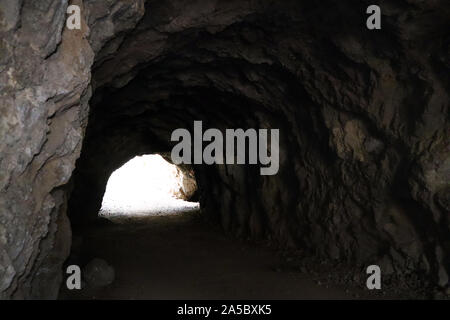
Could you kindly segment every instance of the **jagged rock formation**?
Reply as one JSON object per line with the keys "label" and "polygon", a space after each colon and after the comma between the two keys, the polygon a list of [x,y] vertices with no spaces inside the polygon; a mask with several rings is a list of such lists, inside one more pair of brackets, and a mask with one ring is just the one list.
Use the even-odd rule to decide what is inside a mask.
{"label": "jagged rock formation", "polygon": [[322,259],[343,261],[356,265],[379,264],[386,273],[420,275],[439,287],[448,286],[450,267],[450,154],[449,133],[450,7],[446,1],[379,1],[383,14],[383,30],[369,31],[365,26],[367,1],[196,1],[187,3],[180,0],[161,1],[89,0],[72,2],[82,7],[82,31],[64,29],[67,1],[1,1],[0,7],[0,298],[56,297],[62,275],[61,266],[69,251],[71,234],[66,212],[68,203],[71,222],[81,224],[97,214],[109,173],[137,154],[169,152],[171,148],[170,133],[176,128],[191,128],[194,120],[203,120],[205,126],[217,128],[280,128],[280,170],[276,176],[260,176],[257,166],[224,165],[195,167],[203,213],[236,235],[268,238],[284,247],[299,247]]}
{"label": "jagged rock formation", "polygon": [[195,198],[198,187],[197,184],[194,171],[192,168],[183,168],[177,167],[176,176],[178,182],[176,188],[171,192],[174,198],[185,200],[188,201]]}

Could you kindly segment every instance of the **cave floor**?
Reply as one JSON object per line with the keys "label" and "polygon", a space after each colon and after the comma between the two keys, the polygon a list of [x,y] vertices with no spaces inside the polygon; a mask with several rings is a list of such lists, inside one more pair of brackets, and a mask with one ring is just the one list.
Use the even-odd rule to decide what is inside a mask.
{"label": "cave floor", "polygon": [[143,217],[139,219],[126,219],[91,227],[75,237],[83,239],[81,247],[82,260],[86,262],[94,258],[104,259],[115,268],[115,280],[111,285],[101,288],[85,288],[70,291],[66,289],[64,283],[60,293],[60,299],[351,299],[364,296],[363,290],[352,290],[338,286],[318,285],[317,277],[297,271],[284,269],[282,256],[266,245],[252,243],[227,236],[217,228],[203,221],[197,211],[178,215]]}

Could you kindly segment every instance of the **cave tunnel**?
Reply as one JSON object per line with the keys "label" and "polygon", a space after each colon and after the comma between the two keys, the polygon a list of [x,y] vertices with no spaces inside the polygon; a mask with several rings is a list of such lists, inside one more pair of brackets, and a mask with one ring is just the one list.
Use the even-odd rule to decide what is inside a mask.
{"label": "cave tunnel", "polygon": [[[378,1],[382,11],[382,29],[370,31],[366,25],[368,1],[185,1],[115,0],[33,1],[0,1],[0,110],[1,118],[0,181],[0,298],[15,299],[96,298],[117,299],[138,298],[222,298],[227,299],[273,298],[450,298],[450,127],[449,123],[450,55],[450,7],[447,1]],[[217,163],[177,164],[177,170],[194,178],[197,190],[184,199],[200,202],[200,210],[174,216],[157,216],[116,224],[99,216],[108,180],[113,172],[138,155],[159,155],[172,164],[171,152],[176,144],[170,135],[181,127],[193,133],[195,121],[202,121],[203,129],[279,130],[278,171],[272,175],[261,175],[261,164]],[[66,290],[66,267],[80,264],[87,290]],[[382,290],[366,290],[367,266],[377,265],[382,273]],[[65,26],[68,4],[81,7],[81,30],[70,30]]]}

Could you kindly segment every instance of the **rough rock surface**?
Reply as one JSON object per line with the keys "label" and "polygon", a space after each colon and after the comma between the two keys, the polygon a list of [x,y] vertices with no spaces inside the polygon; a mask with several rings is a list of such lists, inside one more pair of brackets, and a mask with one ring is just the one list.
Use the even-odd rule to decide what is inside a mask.
{"label": "rough rock surface", "polygon": [[[202,212],[231,232],[241,236],[270,239],[283,247],[301,248],[319,259],[342,261],[359,266],[377,264],[393,275],[415,274],[444,289],[448,285],[450,270],[450,127],[449,123],[450,61],[450,6],[447,1],[381,1],[383,30],[370,31],[365,28],[367,1],[206,1],[149,1],[145,1],[95,0],[84,1],[82,31],[69,31],[64,29],[64,13],[68,1],[6,1],[0,2],[0,276],[0,297],[55,297],[60,267],[70,245],[70,231],[65,214],[69,194],[69,216],[74,224],[96,217],[109,174],[136,154],[169,152],[170,132],[176,128],[191,128],[194,120],[203,120],[205,128],[280,128],[280,170],[276,176],[260,176],[256,166],[195,166],[195,173],[199,186]],[[92,89],[90,116],[87,124],[88,103]],[[83,138],[83,149],[72,174]]]}
{"label": "rough rock surface", "polygon": [[187,166],[177,166],[177,170],[176,174],[177,180],[177,185],[172,192],[172,194],[175,198],[188,201],[195,197],[198,188],[195,176],[194,170]]}
{"label": "rough rock surface", "polygon": [[[67,0],[8,0],[0,2],[0,204],[0,298],[56,298],[62,276],[61,264],[69,253],[71,232],[66,213],[67,192],[63,188],[70,178],[80,151],[88,114],[88,103],[90,96],[91,67],[94,60],[94,51],[117,32],[122,32],[139,19],[139,13],[143,14],[143,8],[125,1],[84,1],[85,8],[80,0],[72,3],[80,5],[84,14],[81,30],[69,30],[65,28]],[[90,10],[98,9],[102,17],[116,11],[108,8],[107,3],[115,8],[120,6],[122,14],[111,15],[108,19],[100,19],[106,24],[110,33],[98,30],[91,32],[86,24],[87,17],[95,23],[96,15],[90,15]]]}

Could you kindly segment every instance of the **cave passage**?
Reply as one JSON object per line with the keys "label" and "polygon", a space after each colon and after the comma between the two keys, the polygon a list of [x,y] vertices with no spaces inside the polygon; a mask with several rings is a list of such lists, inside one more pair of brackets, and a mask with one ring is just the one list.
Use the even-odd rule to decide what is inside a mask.
{"label": "cave passage", "polygon": [[169,163],[159,155],[142,155],[132,159],[111,174],[108,180],[99,216],[110,219],[130,218],[138,216],[153,215],[166,215],[187,212],[199,209],[199,203],[186,201],[192,197],[197,190],[197,186],[194,178],[190,178],[174,165]]}
{"label": "cave passage", "polygon": [[[407,296],[421,290],[428,296],[434,280],[440,287],[440,295],[448,286],[447,268],[448,234],[445,224],[447,186],[444,178],[450,165],[445,138],[446,123],[440,115],[447,103],[445,91],[435,84],[443,78],[428,69],[428,81],[396,65],[421,55],[405,51],[401,36],[387,24],[381,33],[369,33],[358,17],[366,9],[363,3],[351,7],[327,1],[316,5],[293,1],[288,5],[265,3],[253,8],[248,2],[220,2],[208,9],[185,11],[181,2],[171,1],[167,6],[147,1],[137,8],[121,2],[121,15],[112,15],[107,22],[94,15],[92,22],[101,29],[113,24],[117,34],[106,38],[94,28],[91,37],[97,50],[93,64],[88,116],[80,154],[69,185],[68,214],[74,233],[71,257],[87,274],[98,257],[115,270],[117,278],[97,297],[164,297],[164,292],[171,297],[256,297],[252,290],[267,298],[288,297],[307,297],[309,290],[317,290],[315,297],[329,297],[328,292],[313,282],[316,277],[338,291],[337,297],[347,296],[341,285],[353,294],[362,287],[373,296],[392,295]],[[178,170],[199,185],[192,200],[200,203],[199,219],[190,220],[185,214],[172,217],[141,217],[119,225],[102,224],[97,213],[109,202],[108,178],[136,156],[158,154],[169,162],[176,143],[171,137],[177,129],[185,129],[194,136],[200,120],[204,134],[210,129],[223,134],[229,129],[277,131],[277,169],[275,175],[261,175],[259,165],[232,162],[207,164],[195,161],[192,166],[178,165]],[[249,249],[247,259],[239,254],[243,244],[221,239],[222,235],[271,244],[280,254],[293,251],[294,270],[314,284],[284,280],[288,273],[272,274],[267,264],[255,257],[262,248]],[[368,291],[366,267],[378,265],[383,273],[383,290]],[[417,33],[415,38],[431,49],[437,50]],[[268,253],[267,260],[277,265],[278,255]],[[101,12],[102,6],[98,3],[91,8],[94,14]],[[385,32],[399,37],[394,42]],[[162,289],[155,291],[155,282]],[[330,28],[333,23],[342,28]]]}
{"label": "cave passage", "polygon": [[[376,298],[390,296],[448,299],[450,295],[450,1],[380,0],[381,29],[367,28],[369,0],[285,0],[195,0],[84,0],[0,1],[0,299],[55,299],[59,297],[118,298],[259,298],[353,298],[359,290]],[[237,129],[271,133],[269,153],[277,157],[270,175],[262,175],[263,157],[249,154],[251,147],[223,161],[195,161],[181,164],[170,156],[177,143],[170,138],[176,129],[186,129],[205,151],[212,137],[195,137],[196,122],[206,132],[227,138],[226,130]],[[141,172],[121,176],[132,178],[131,185],[118,180],[121,189],[113,188],[117,170],[147,156],[161,158],[183,180],[161,197],[149,183],[159,181]],[[79,265],[87,291],[65,293],[66,267]],[[66,27],[68,3],[80,6],[80,30]],[[375,265],[380,269],[381,289],[367,286],[367,270]],[[161,203],[168,193],[175,193],[181,206],[176,210]],[[124,195],[131,195],[131,202],[119,203]],[[113,220],[120,213],[132,219]],[[144,208],[154,196],[153,208]],[[217,145],[227,145],[228,138]]]}

